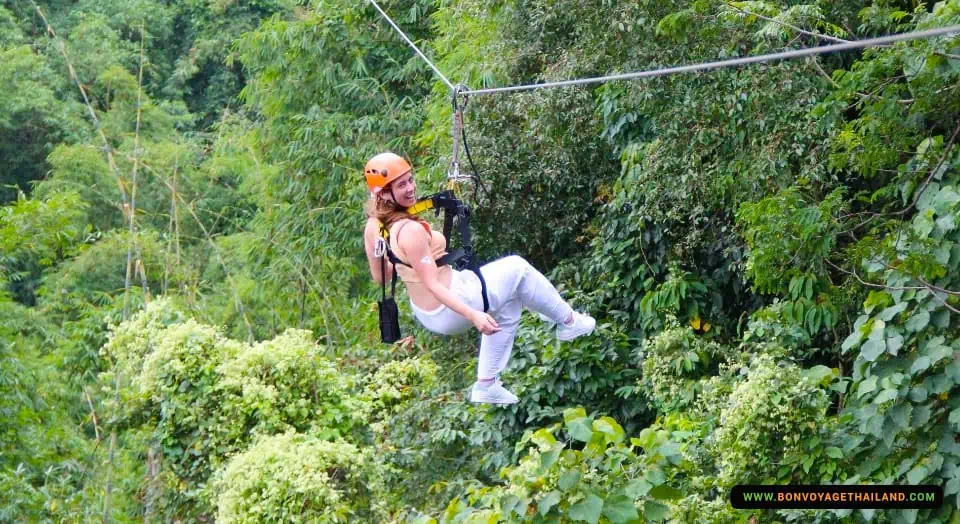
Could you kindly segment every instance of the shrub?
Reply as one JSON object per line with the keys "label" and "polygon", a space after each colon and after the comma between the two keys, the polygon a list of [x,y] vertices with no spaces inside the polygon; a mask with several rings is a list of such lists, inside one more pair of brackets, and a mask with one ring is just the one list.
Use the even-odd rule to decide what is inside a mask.
{"label": "shrub", "polygon": [[161,297],[146,305],[145,309],[135,314],[132,318],[117,325],[111,325],[106,344],[100,350],[100,355],[113,361],[112,372],[118,373],[126,380],[139,376],[143,369],[144,361],[165,339],[166,328],[171,325],[181,323],[185,320],[183,313],[174,307],[171,300],[165,297]]}
{"label": "shrub", "polygon": [[235,423],[222,408],[227,399],[219,382],[218,365],[247,349],[245,345],[225,338],[216,328],[200,324],[191,319],[183,323],[170,326],[159,335],[161,342],[144,360],[143,369],[137,381],[142,395],[146,397],[145,409],[149,415],[156,418],[155,437],[164,451],[165,462],[185,487],[181,487],[188,504],[193,500],[198,512],[206,511],[206,495],[202,494],[205,483],[219,462],[229,453],[237,450]]}
{"label": "shrub", "polygon": [[374,485],[376,481],[375,468],[370,460],[353,445],[339,441],[329,442],[310,436],[290,432],[265,438],[245,452],[235,457],[218,473],[214,486],[217,496],[217,520],[226,523],[297,522],[374,522]]}
{"label": "shrub", "polygon": [[370,403],[370,408],[376,418],[388,417],[399,412],[408,402],[429,391],[437,384],[437,378],[438,366],[428,357],[417,357],[387,363],[374,373],[367,384],[362,395],[365,400]]}
{"label": "shrub", "polygon": [[290,329],[274,339],[255,344],[219,366],[220,384],[227,402],[223,409],[235,432],[232,436],[239,441],[247,441],[251,432],[255,434],[273,434],[293,430],[310,433],[321,438],[347,437],[354,427],[360,424],[363,411],[358,400],[351,395],[352,379],[339,371],[333,362],[321,356],[324,349],[313,342],[311,331]]}
{"label": "shrub", "polygon": [[[735,484],[774,479],[780,474],[789,472],[778,471],[777,467],[791,457],[805,452],[804,444],[815,439],[819,442],[819,425],[826,417],[829,399],[816,378],[795,365],[776,362],[772,356],[764,354],[756,357],[749,369],[747,379],[736,386],[730,397],[730,403],[721,411],[720,426],[713,437],[719,466],[718,485],[729,488]],[[804,469],[809,470],[809,463]]]}
{"label": "shrub", "polygon": [[[623,428],[611,417],[589,418],[583,408],[572,408],[564,411],[564,423],[526,433],[516,446],[534,445],[516,466],[505,468],[501,475],[507,482],[505,486],[476,487],[469,490],[469,497],[452,499],[446,510],[443,522],[492,522],[529,520],[534,514],[552,523],[578,521],[620,523],[639,521],[641,512],[648,520],[662,520],[670,511],[666,503],[681,497],[681,491],[671,486],[668,480],[676,466],[683,466],[684,459],[674,433],[659,426],[646,427],[636,438],[627,439]],[[567,439],[557,439],[562,427]]]}
{"label": "shrub", "polygon": [[697,337],[692,329],[684,327],[672,327],[644,343],[643,375],[642,384],[659,410],[668,411],[686,406],[693,402],[699,392],[700,386],[698,379],[709,369],[720,349],[719,345]]}

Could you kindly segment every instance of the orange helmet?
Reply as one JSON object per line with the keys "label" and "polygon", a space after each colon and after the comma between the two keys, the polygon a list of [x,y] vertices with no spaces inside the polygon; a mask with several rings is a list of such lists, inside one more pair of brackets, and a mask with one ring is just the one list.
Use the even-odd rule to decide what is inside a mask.
{"label": "orange helmet", "polygon": [[376,194],[393,181],[413,170],[406,160],[400,156],[391,152],[384,152],[373,157],[366,164],[364,171],[365,177],[369,188],[372,193]]}

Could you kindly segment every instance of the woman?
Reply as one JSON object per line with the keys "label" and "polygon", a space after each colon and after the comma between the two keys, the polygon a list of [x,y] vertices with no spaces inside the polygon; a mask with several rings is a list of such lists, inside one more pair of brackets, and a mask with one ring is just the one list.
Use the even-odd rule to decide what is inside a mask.
{"label": "woman", "polygon": [[[365,248],[373,279],[382,284],[381,264],[386,264],[386,281],[390,280],[395,270],[406,285],[415,316],[427,330],[442,335],[453,335],[465,332],[471,325],[482,333],[478,366],[478,379],[472,388],[471,401],[478,403],[509,404],[518,402],[517,397],[503,387],[498,377],[508,364],[523,307],[530,309],[558,324],[558,339],[567,341],[593,332],[596,322],[592,317],[576,312],[564,301],[551,283],[522,257],[509,256],[484,265],[480,269],[487,286],[490,313],[484,313],[480,279],[471,270],[458,271],[447,265],[438,268],[434,261],[446,253],[446,240],[440,232],[432,230],[428,222],[405,211],[417,202],[416,187],[411,166],[400,156],[387,152],[374,157],[365,165],[365,176],[372,195],[365,208],[368,218],[364,233]],[[381,223],[388,229],[391,249],[400,260],[412,266],[395,265],[375,254]]]}

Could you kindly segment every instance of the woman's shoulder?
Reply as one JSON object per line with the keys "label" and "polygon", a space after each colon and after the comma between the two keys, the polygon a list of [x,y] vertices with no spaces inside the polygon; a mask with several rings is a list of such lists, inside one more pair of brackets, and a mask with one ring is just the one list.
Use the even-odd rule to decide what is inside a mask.
{"label": "woman's shoulder", "polygon": [[379,234],[382,224],[377,218],[373,217],[369,217],[365,224],[364,231],[364,236],[375,236]]}
{"label": "woman's shoulder", "polygon": [[397,220],[390,225],[390,232],[392,233],[402,227],[410,223],[417,223],[418,221],[412,218],[402,218]]}
{"label": "woman's shoulder", "polygon": [[420,235],[408,235],[406,232],[410,230],[415,230],[420,229],[427,231],[428,226],[412,228],[414,227],[409,224],[421,225],[427,222],[416,219],[409,218],[405,218],[396,221],[391,225],[389,234],[392,238],[396,239],[401,231],[401,229],[404,233],[403,237],[406,238],[411,237],[417,239],[423,238],[426,239],[427,237]]}

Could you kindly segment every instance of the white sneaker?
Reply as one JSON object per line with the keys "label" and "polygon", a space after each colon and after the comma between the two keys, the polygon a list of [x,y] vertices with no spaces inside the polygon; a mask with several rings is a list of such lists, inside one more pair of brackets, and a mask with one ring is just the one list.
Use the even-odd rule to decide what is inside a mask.
{"label": "white sneaker", "polygon": [[477,381],[473,386],[470,401],[476,403],[480,403],[499,404],[504,405],[517,403],[519,398],[504,388],[500,380],[498,378],[488,386],[484,387]]}
{"label": "white sneaker", "polygon": [[594,329],[596,325],[596,320],[590,316],[573,311],[573,322],[569,325],[559,323],[557,335],[558,339],[562,341],[569,341],[581,336],[591,333]]}

